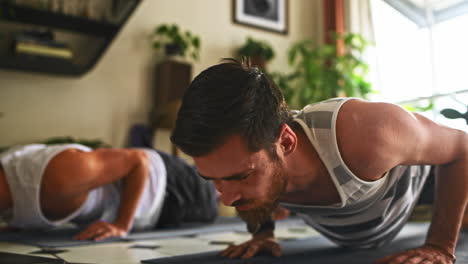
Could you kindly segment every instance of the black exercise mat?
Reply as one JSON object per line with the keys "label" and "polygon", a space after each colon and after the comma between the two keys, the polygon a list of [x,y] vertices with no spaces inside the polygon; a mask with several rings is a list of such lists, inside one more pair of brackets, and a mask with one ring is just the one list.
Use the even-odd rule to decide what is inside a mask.
{"label": "black exercise mat", "polygon": [[73,240],[73,237],[77,234],[78,230],[76,229],[59,229],[55,230],[50,230],[46,232],[42,231],[28,231],[12,232],[0,233],[0,241],[24,244],[31,245],[44,248],[70,247],[75,246],[86,245],[98,243],[105,243],[122,241],[122,239],[117,238],[113,238],[102,241],[97,242],[93,241],[83,241]]}
{"label": "black exercise mat", "polygon": [[[149,232],[130,233],[126,238],[112,238],[101,241],[92,241],[90,240],[80,241],[72,239],[81,229],[72,228],[51,230],[47,231],[30,231],[10,232],[0,233],[0,241],[26,244],[46,248],[55,248],[81,246],[114,242],[124,242],[165,238],[181,236],[195,236],[204,233],[210,233],[228,231],[246,232],[246,226],[244,222],[238,218],[232,217],[220,217],[214,224],[187,224],[180,228],[174,229],[161,229]],[[289,219],[278,222],[278,226],[291,226],[304,225],[303,221],[298,218],[289,218]]]}
{"label": "black exercise mat", "polygon": [[0,264],[65,264],[65,261],[61,259],[57,259],[44,257],[30,256],[31,255],[16,254],[4,252],[0,252]]}
{"label": "black exercise mat", "polygon": [[[428,226],[428,224],[421,224],[411,223],[406,225],[394,241],[388,246],[380,249],[362,250],[340,248],[321,236],[316,236],[309,238],[281,242],[282,248],[282,256],[277,258],[264,255],[245,260],[237,259],[229,259],[218,256],[219,251],[165,258],[145,260],[140,262],[150,264],[180,264],[184,263],[199,264],[223,264],[227,263],[232,264],[238,263],[247,264],[278,264],[282,263],[287,264],[291,263],[300,264],[320,263],[321,264],[362,264],[371,263],[375,260],[400,251],[419,246],[424,242]],[[457,249],[457,264],[463,263],[468,264],[468,232],[463,232],[460,237]]]}

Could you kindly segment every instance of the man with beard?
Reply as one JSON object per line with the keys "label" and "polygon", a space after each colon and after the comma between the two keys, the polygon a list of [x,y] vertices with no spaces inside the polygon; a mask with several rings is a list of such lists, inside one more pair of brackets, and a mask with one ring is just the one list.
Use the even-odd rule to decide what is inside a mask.
{"label": "man with beard", "polygon": [[271,213],[278,204],[298,213],[307,223],[338,245],[350,247],[369,248],[385,246],[393,239],[405,224],[415,205],[432,167],[436,171],[437,186],[433,220],[425,243],[419,247],[382,259],[378,263],[451,263],[455,261],[454,251],[461,226],[468,224],[468,217],[465,211],[468,200],[468,137],[465,132],[441,126],[418,114],[408,112],[396,105],[385,103],[375,103],[353,98],[336,98],[307,106],[300,111],[290,112],[278,87],[256,68],[241,64],[234,60],[229,60],[204,70],[195,78],[185,94],[171,139],[183,151],[193,157],[200,176],[213,181],[224,204],[235,207],[253,234],[253,238],[243,244],[231,246],[222,252],[222,256],[249,258],[261,251],[267,251],[280,256],[280,248],[274,237]]}

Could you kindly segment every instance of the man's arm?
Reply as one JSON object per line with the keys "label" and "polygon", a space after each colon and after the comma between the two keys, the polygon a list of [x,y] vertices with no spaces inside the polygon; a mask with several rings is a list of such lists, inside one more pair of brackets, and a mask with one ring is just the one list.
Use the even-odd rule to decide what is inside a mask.
{"label": "man's arm", "polygon": [[[435,123],[419,114],[410,113],[395,105],[380,103],[370,103],[357,100],[343,105],[344,113],[342,117],[353,121],[347,122],[342,118],[341,126],[350,128],[357,132],[350,135],[342,136],[340,146],[343,150],[345,162],[350,164],[351,170],[366,180],[374,180],[390,169],[398,165],[427,164],[438,165],[436,180],[437,182],[436,199],[432,223],[427,237],[425,249],[420,252],[427,258],[427,249],[442,252],[446,255],[453,254],[461,225],[464,212],[468,202],[468,136],[465,132],[449,128]],[[402,254],[391,260],[403,263],[412,256]],[[366,147],[360,146],[358,142],[367,142]],[[340,142],[340,134],[344,133],[344,128],[337,134]],[[368,160],[363,166],[359,167],[362,160]],[[451,263],[446,261],[440,263]],[[354,155],[354,160],[350,155]]]}
{"label": "man's arm", "polygon": [[146,154],[142,151],[129,149],[100,149],[90,152],[70,151],[61,155],[49,165],[48,172],[60,174],[56,176],[63,178],[63,174],[68,179],[74,179],[67,184],[62,184],[69,195],[78,195],[86,193],[95,188],[121,180],[123,181],[121,201],[117,217],[113,223],[107,223],[100,221],[94,223],[81,233],[76,236],[76,239],[91,239],[100,240],[108,237],[125,235],[131,227],[136,209],[142,195],[148,175],[148,163]]}
{"label": "man's arm", "polygon": [[[433,216],[430,229],[426,241],[426,245],[433,246],[449,254],[454,254],[455,249],[464,214],[468,201],[468,137],[466,133],[456,130],[447,131],[448,129],[444,127],[437,127],[432,124],[428,124],[429,129],[425,137],[424,148],[421,158],[422,162],[426,161],[438,165],[436,171],[436,190]],[[419,115],[417,119],[424,123],[429,122]]]}

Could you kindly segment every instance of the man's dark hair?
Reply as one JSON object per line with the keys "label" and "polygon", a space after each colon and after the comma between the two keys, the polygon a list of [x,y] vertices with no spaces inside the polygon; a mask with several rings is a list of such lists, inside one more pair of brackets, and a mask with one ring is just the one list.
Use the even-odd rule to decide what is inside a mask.
{"label": "man's dark hair", "polygon": [[237,134],[246,140],[249,151],[256,152],[262,149],[266,149],[271,153],[274,142],[278,139],[281,126],[285,123],[290,123],[291,117],[289,110],[282,94],[278,87],[263,73],[258,68],[249,66],[232,59],[225,59],[219,64],[202,71],[192,82],[185,93],[177,118],[175,128],[171,137],[171,141],[187,154],[195,157],[205,155],[222,145],[230,136]]}

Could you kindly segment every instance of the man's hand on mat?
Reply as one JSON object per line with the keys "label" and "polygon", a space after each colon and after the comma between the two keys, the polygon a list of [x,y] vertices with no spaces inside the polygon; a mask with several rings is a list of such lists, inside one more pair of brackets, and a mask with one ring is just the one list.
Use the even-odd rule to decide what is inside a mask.
{"label": "man's hand on mat", "polygon": [[454,263],[455,257],[451,256],[447,252],[443,252],[442,250],[435,247],[428,245],[426,245],[419,248],[409,250],[385,257],[375,261],[374,264],[429,264],[450,264]]}
{"label": "man's hand on mat", "polygon": [[279,206],[273,211],[272,216],[273,220],[278,221],[276,220],[281,220],[285,219],[290,216],[290,211],[287,209],[280,206]]}
{"label": "man's hand on mat", "polygon": [[252,239],[239,245],[232,245],[220,253],[220,255],[225,257],[232,258],[241,258],[243,259],[250,258],[261,252],[266,252],[278,257],[281,255],[281,250],[280,246],[275,239],[272,231],[271,231],[255,235]]}
{"label": "man's hand on mat", "polygon": [[96,221],[88,227],[83,231],[74,237],[74,239],[79,240],[93,240],[97,241],[112,237],[122,237],[127,235],[127,229],[120,227],[115,224],[102,221]]}

